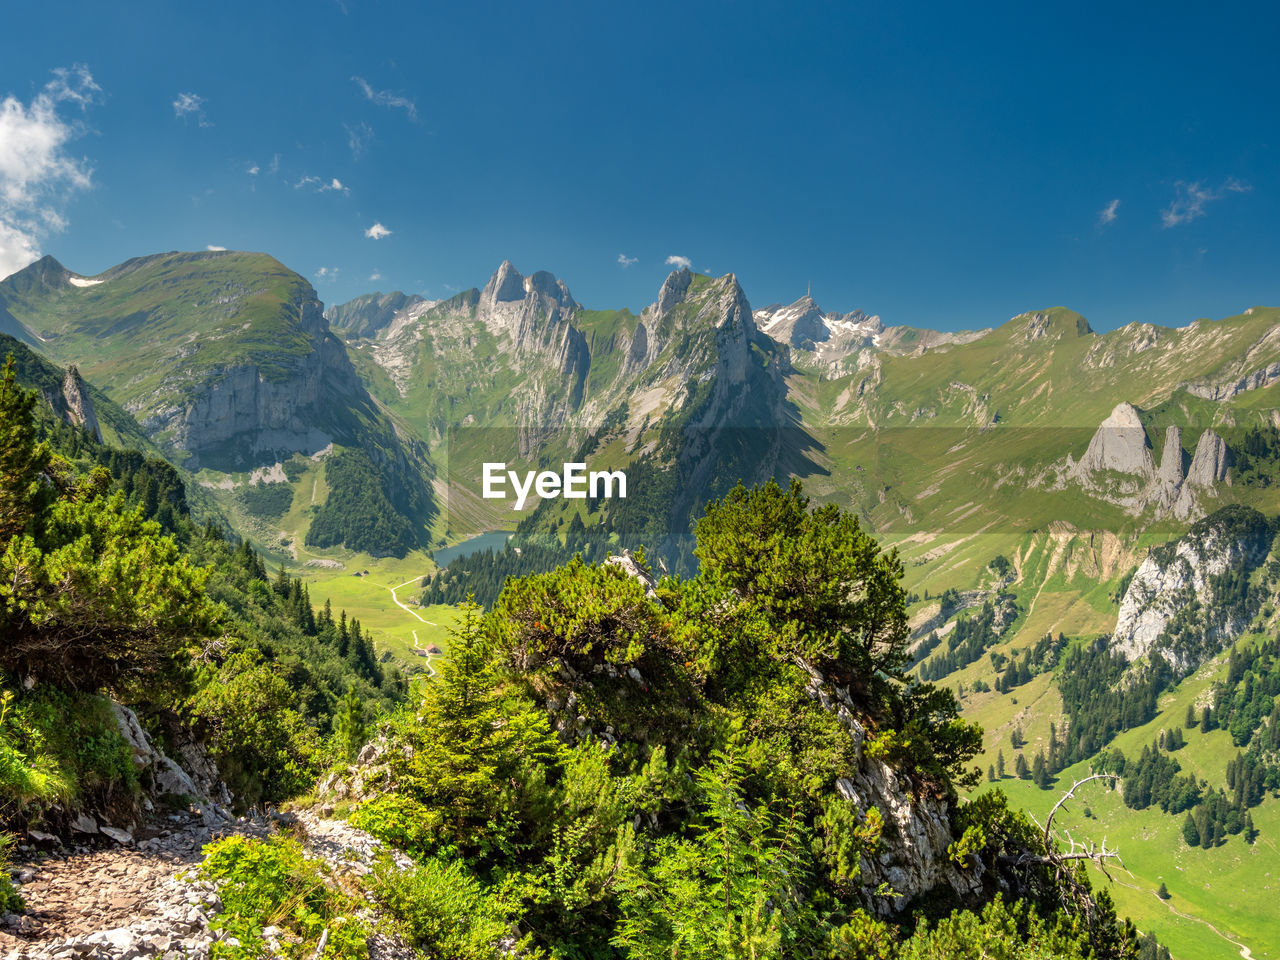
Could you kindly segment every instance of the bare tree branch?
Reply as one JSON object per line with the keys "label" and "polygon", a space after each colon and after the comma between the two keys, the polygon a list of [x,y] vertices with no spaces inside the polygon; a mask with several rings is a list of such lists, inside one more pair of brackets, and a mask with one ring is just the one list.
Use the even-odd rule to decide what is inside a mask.
{"label": "bare tree branch", "polygon": [[1051,832],[1053,818],[1059,808],[1063,806],[1067,800],[1073,797],[1075,790],[1084,784],[1094,780],[1107,779],[1113,783],[1120,778],[1114,774],[1093,774],[1074,783],[1072,787],[1066,791],[1053,807],[1044,825],[1044,840],[1046,845],[1050,845],[1052,837]]}

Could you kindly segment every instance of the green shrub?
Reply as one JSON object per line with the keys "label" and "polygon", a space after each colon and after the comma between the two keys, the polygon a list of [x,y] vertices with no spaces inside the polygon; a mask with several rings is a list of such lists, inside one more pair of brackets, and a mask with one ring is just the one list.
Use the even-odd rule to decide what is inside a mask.
{"label": "green shrub", "polygon": [[23,900],[13,885],[9,872],[9,849],[14,838],[9,834],[0,834],[0,913],[11,912],[19,912],[26,908]]}
{"label": "green shrub", "polygon": [[423,857],[434,848],[439,833],[441,817],[439,813],[400,793],[388,793],[362,804],[349,818],[352,825],[415,857]]}
{"label": "green shrub", "polygon": [[382,861],[372,876],[372,892],[403,925],[404,931],[415,947],[425,951],[428,956],[462,960],[493,960],[513,954],[529,957],[536,955],[521,950],[528,944],[519,944],[512,950],[503,948],[500,942],[511,937],[512,924],[500,899],[484,888],[459,861],[447,861],[426,860],[409,872],[400,872],[387,860]]}
{"label": "green shrub", "polygon": [[214,943],[212,957],[239,960],[268,956],[262,931],[271,925],[281,929],[280,946],[284,958],[312,958],[325,930],[329,935],[323,955],[328,960],[365,960],[367,931],[355,914],[360,902],[331,886],[324,867],[305,858],[302,846],[292,838],[278,835],[265,841],[233,836],[206,846],[200,876],[218,882],[222,908],[210,926],[240,943],[234,947],[227,938]]}
{"label": "green shrub", "polygon": [[23,807],[32,802],[52,799],[70,793],[70,785],[60,771],[56,762],[44,749],[43,737],[23,723],[13,707],[14,694],[6,689],[0,697],[0,802]]}
{"label": "green shrub", "polygon": [[307,789],[317,773],[322,749],[319,736],[291,706],[294,695],[287,682],[267,664],[254,664],[252,655],[244,654],[230,658],[217,675],[191,699],[190,708],[198,730],[207,737],[212,756],[240,804],[251,804],[262,800],[277,802]]}

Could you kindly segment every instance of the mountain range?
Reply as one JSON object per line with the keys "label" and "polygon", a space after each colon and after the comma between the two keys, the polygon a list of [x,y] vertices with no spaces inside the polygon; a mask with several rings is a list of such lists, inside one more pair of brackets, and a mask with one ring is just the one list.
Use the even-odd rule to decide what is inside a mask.
{"label": "mountain range", "polygon": [[[1280,309],[1265,307],[1176,327],[1133,323],[1103,334],[1065,307],[1031,310],[977,332],[945,333],[886,323],[864,312],[828,313],[810,297],[754,310],[737,278],[673,271],[645,309],[587,309],[553,273],[523,274],[505,260],[485,283],[440,302],[398,292],[370,294],[325,310],[309,282],[264,253],[208,252],[139,256],[90,278],[46,257],[0,283],[0,334],[53,413],[116,444],[166,456],[188,481],[194,509],[246,536],[276,561],[326,571],[398,556],[412,578],[433,572],[429,549],[487,530],[519,528],[507,551],[491,558],[493,584],[573,552],[644,546],[671,570],[689,571],[690,522],[736,483],[797,476],[815,501],[839,503],[898,551],[911,601],[914,672],[957,689],[966,713],[988,731],[983,766],[1023,759],[1028,778],[1008,777],[1007,790],[1032,812],[1048,812],[1028,758],[1042,752],[1045,775],[1069,779],[1139,752],[1205,709],[1231,712],[1251,646],[1280,629],[1280,563],[1266,518],[1280,512]],[[1252,938],[1256,958],[1274,930],[1252,906],[1222,907],[1220,891],[1259,882],[1258,847],[1233,841],[1163,857],[1146,851],[1144,836],[1177,832],[1177,818],[1104,795],[1092,804],[1132,850],[1135,890],[1113,888],[1124,909],[1158,928],[1176,955],[1225,956],[1222,938],[1177,922],[1141,891],[1181,883],[1181,910]],[[577,459],[629,473],[627,500],[545,501],[521,513],[479,496],[481,463],[540,469]],[[1268,726],[1245,711],[1230,731],[1207,724],[1177,756],[1201,783],[1201,812],[1234,750],[1254,749]],[[1129,691],[1137,712],[1109,714],[1102,700],[1082,701],[1070,677],[1098,670],[1097,690]],[[1280,835],[1280,804],[1269,798],[1247,811],[1267,843]],[[1169,872],[1206,876],[1207,890]]]}

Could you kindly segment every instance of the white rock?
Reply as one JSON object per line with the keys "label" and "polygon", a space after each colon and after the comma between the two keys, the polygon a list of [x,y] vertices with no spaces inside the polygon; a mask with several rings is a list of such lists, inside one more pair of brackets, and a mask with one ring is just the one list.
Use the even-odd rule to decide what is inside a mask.
{"label": "white rock", "polygon": [[107,825],[102,825],[100,828],[101,833],[121,844],[128,845],[133,842],[133,837],[127,830],[123,830]]}

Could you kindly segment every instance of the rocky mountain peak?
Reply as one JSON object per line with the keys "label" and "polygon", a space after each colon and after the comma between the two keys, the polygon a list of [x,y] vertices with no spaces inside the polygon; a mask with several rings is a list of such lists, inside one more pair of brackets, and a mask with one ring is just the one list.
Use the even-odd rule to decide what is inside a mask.
{"label": "rocky mountain peak", "polygon": [[527,295],[538,296],[555,303],[568,312],[579,307],[563,280],[546,271],[538,271],[523,280],[523,289]]}
{"label": "rocky mountain peak", "polygon": [[1101,424],[1091,440],[1088,448],[1079,465],[1080,471],[1090,473],[1106,470],[1149,478],[1156,474],[1149,441],[1137,410],[1130,403],[1121,401]]}
{"label": "rocky mountain peak", "polygon": [[693,275],[690,269],[684,268],[668,275],[661,288],[656,305],[656,310],[659,317],[664,316],[685,299],[691,285]]}
{"label": "rocky mountain peak", "polygon": [[523,300],[526,292],[525,279],[516,269],[509,260],[504,260],[486,284],[482,292],[482,303],[491,304]]}
{"label": "rocky mountain peak", "polygon": [[333,330],[347,337],[372,338],[390,326],[399,314],[418,304],[427,303],[421,296],[407,295],[399,290],[385,294],[379,292],[363,295],[345,303],[329,307],[323,314]]}

